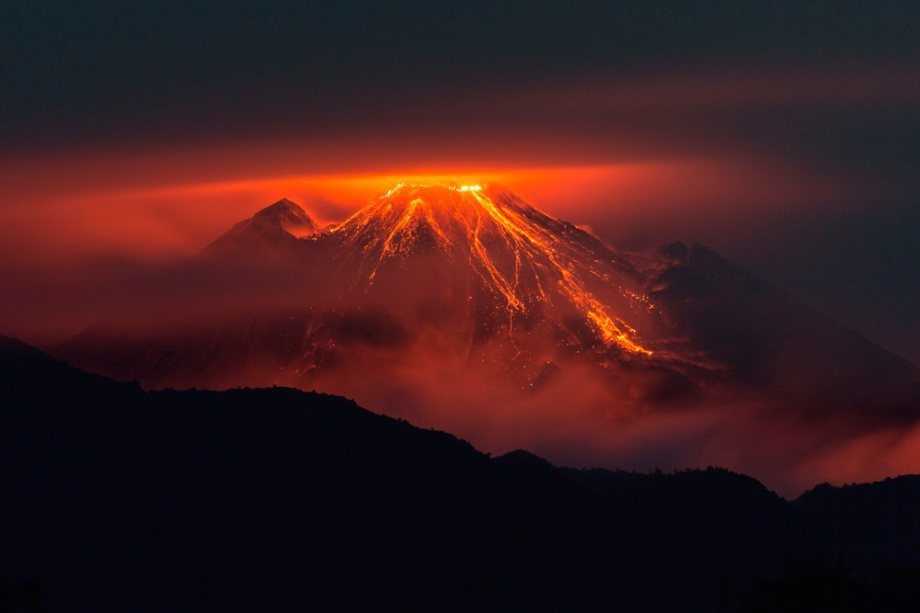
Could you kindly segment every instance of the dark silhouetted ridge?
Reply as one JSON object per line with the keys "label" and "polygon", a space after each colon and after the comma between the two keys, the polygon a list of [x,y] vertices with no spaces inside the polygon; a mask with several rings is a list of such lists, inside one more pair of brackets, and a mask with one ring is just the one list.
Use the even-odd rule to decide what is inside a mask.
{"label": "dark silhouetted ridge", "polygon": [[77,371],[11,339],[0,338],[0,500],[0,595],[8,609],[29,605],[59,611],[537,610],[704,611],[733,610],[792,610],[803,601],[817,611],[834,593],[824,591],[830,584],[846,591],[848,610],[894,610],[914,594],[920,574],[920,476],[844,488],[820,487],[789,504],[752,479],[719,469],[647,474],[558,468],[527,452],[517,451],[492,459],[455,437],[368,412],[347,399],[285,388],[148,392]]}

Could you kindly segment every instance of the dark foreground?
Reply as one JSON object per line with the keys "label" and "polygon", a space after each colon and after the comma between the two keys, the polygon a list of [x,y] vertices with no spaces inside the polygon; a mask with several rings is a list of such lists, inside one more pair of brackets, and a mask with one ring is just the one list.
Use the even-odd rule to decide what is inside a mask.
{"label": "dark foreground", "polygon": [[2,611],[284,611],[333,610],[914,611],[920,602],[920,476],[841,488],[821,486],[792,502],[782,500],[753,479],[718,469],[664,475],[562,469],[522,451],[491,459],[457,438],[370,413],[342,398],[278,388],[224,392],[150,392],[77,371],[13,340],[0,339],[0,582]]}

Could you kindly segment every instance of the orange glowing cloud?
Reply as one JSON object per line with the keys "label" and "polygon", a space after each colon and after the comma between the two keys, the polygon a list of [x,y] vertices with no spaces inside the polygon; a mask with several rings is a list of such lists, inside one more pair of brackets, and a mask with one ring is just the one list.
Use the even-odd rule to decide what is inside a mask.
{"label": "orange glowing cloud", "polygon": [[651,238],[660,242],[697,236],[684,234],[682,222],[718,216],[723,222],[751,217],[752,209],[763,215],[792,206],[810,207],[854,197],[853,187],[765,161],[714,157],[584,165],[417,168],[402,172],[380,171],[274,175],[257,177],[202,179],[164,181],[155,167],[146,175],[141,167],[132,182],[98,173],[93,181],[79,174],[79,165],[43,182],[34,168],[35,190],[22,189],[15,202],[1,211],[6,222],[0,229],[0,240],[10,252],[46,260],[112,253],[144,258],[195,253],[231,225],[283,196],[303,204],[320,223],[339,222],[395,183],[446,182],[504,184],[525,199],[557,217],[603,230],[602,238],[628,242],[630,234],[649,234],[648,227],[660,227],[660,234]]}

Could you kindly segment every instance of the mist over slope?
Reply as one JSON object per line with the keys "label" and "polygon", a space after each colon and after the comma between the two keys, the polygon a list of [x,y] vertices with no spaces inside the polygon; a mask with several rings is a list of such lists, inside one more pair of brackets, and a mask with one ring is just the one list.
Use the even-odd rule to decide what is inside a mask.
{"label": "mist over slope", "polygon": [[[648,255],[615,250],[587,232],[543,213],[502,187],[448,184],[399,184],[338,225],[319,229],[298,205],[282,200],[232,228],[196,258],[161,276],[154,308],[145,308],[142,296],[109,310],[96,325],[61,348],[57,355],[86,369],[155,388],[264,386],[278,384],[345,394],[386,413],[458,433],[492,452],[527,447],[566,463],[640,468],[697,466],[716,463],[752,473],[789,493],[819,480],[869,479],[918,468],[911,427],[920,413],[920,369],[828,319],[701,246],[675,243]],[[891,461],[845,467],[833,458],[851,452],[854,443],[868,456],[874,448],[885,449]]]}

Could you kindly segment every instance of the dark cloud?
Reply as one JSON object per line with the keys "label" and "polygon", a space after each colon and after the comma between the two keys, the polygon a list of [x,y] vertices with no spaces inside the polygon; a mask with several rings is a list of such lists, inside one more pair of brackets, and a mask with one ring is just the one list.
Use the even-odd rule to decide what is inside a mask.
{"label": "dark cloud", "polygon": [[3,132],[16,140],[83,141],[166,138],[184,140],[195,135],[226,136],[227,130],[261,134],[354,125],[366,117],[401,121],[399,109],[436,92],[483,93],[512,84],[543,83],[576,77],[617,78],[706,67],[726,69],[869,64],[911,63],[918,51],[916,32],[920,11],[915,4],[902,2],[743,3],[525,2],[349,2],[199,3],[170,1],[162,2],[5,2],[0,29],[4,61]]}

